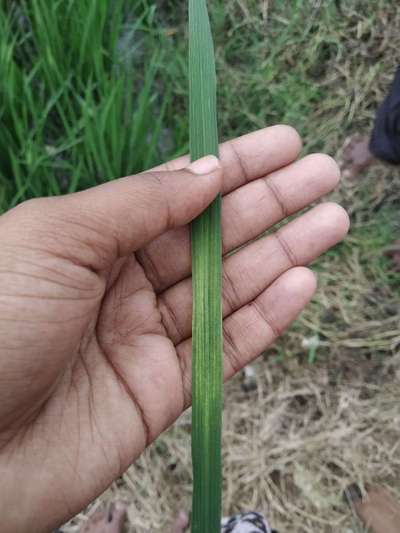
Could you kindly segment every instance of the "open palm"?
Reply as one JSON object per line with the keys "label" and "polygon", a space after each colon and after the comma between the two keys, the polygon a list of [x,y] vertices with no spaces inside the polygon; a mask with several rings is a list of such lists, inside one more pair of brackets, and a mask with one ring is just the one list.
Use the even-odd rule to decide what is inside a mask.
{"label": "open palm", "polygon": [[151,172],[120,180],[67,197],[29,201],[0,218],[0,452],[2,532],[46,532],[75,514],[118,477],[141,452],[191,404],[191,267],[188,223],[210,203],[220,189],[223,196],[224,292],[223,296],[225,373],[226,379],[265,350],[301,311],[316,290],[314,275],[304,266],[344,237],[348,228],[347,214],[336,204],[321,204],[275,232],[256,240],[257,236],[329,192],[337,183],[340,174],[334,161],[325,155],[312,155],[294,163],[302,144],[293,129],[278,125],[226,143],[221,149],[221,168],[211,169],[212,160],[205,160],[203,172],[184,170],[188,160],[183,158]]}

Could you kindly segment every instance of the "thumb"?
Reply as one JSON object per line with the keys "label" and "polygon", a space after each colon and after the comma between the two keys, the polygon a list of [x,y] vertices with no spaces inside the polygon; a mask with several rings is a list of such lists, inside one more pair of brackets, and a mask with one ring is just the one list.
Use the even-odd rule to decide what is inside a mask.
{"label": "thumb", "polygon": [[118,256],[125,256],[141,247],[165,231],[189,223],[204,210],[214,200],[221,188],[222,172],[218,159],[214,156],[208,156],[195,162],[185,169],[159,172],[151,171],[135,176],[120,179],[77,194],[70,197],[70,203],[77,209],[82,209],[88,217],[92,213],[97,221],[101,215],[107,223],[109,230],[118,241]]}
{"label": "thumb", "polygon": [[208,156],[193,163],[185,169],[169,171],[151,171],[134,176],[123,178],[80,192],[61,197],[29,201],[16,208],[16,212],[22,210],[29,220],[35,219],[33,226],[41,231],[31,234],[31,238],[35,239],[35,234],[51,233],[58,236],[51,241],[57,246],[57,252],[96,270],[107,267],[110,263],[138,249],[168,229],[185,225],[190,222],[204,210],[213,200],[221,189],[222,169],[217,158],[213,156]]}

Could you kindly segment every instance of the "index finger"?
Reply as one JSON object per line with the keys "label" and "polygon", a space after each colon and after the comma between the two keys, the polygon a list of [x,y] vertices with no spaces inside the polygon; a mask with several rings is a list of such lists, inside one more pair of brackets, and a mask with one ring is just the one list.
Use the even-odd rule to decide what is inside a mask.
{"label": "index finger", "polygon": [[[244,184],[262,177],[276,170],[293,162],[298,156],[302,147],[301,138],[295,129],[286,125],[275,125],[242,136],[224,143],[220,145],[220,159],[224,172],[222,193],[226,194],[240,187]],[[178,170],[186,167],[189,161],[189,156],[184,156],[154,168],[157,171],[165,171]]]}

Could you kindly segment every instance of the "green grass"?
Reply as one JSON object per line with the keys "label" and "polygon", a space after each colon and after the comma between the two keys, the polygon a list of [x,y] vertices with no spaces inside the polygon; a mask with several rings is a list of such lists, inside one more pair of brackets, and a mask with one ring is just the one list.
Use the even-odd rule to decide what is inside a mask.
{"label": "green grass", "polygon": [[[186,12],[179,1],[121,0],[98,2],[87,0],[26,0],[19,2],[9,0],[0,6],[0,156],[1,210],[32,196],[58,194],[91,186],[104,180],[141,170],[188,148],[186,37]],[[234,0],[228,4],[218,1],[209,3],[216,37],[217,66],[220,78],[218,103],[222,137],[229,138],[272,123],[283,122],[295,125],[304,137],[307,150],[335,150],[346,131],[369,127],[379,87],[373,87],[379,74],[387,71],[387,62],[381,62],[378,51],[378,37],[386,33],[382,16],[390,7],[390,0],[379,0],[371,10],[364,2],[352,0],[342,16],[333,2],[320,4],[307,0],[278,2],[265,11],[263,0]]]}
{"label": "green grass", "polygon": [[[30,197],[55,195],[92,186],[102,181],[140,171],[165,157],[162,140],[167,121],[165,117],[171,94],[168,70],[164,68],[166,57],[162,33],[154,21],[155,7],[138,1],[93,2],[89,0],[34,0],[3,3],[0,10],[0,177],[2,210]],[[164,150],[170,155],[174,148],[173,135],[170,149]]]}

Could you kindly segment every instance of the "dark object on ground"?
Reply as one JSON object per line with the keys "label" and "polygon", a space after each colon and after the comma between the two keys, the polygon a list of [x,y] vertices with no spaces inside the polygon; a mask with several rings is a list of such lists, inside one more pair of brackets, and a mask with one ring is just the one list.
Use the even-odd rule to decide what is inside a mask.
{"label": "dark object on ground", "polygon": [[393,263],[393,270],[396,272],[400,272],[400,240],[397,240],[392,246],[388,247],[385,251],[385,255],[391,259]]}
{"label": "dark object on ground", "polygon": [[355,484],[351,484],[344,492],[344,497],[347,502],[354,510],[364,525],[374,533],[400,533],[400,504],[388,490],[382,486],[366,487],[366,495],[362,496],[361,489]]}
{"label": "dark object on ground", "polygon": [[246,513],[239,513],[231,517],[222,520],[221,529],[221,533],[245,533],[243,532],[252,533],[278,533],[277,531],[271,530],[264,516],[256,512],[250,512]]}
{"label": "dark object on ground", "polygon": [[[221,528],[221,533],[279,533],[275,530],[271,530],[266,520],[262,514],[255,512],[250,512],[246,513],[239,513],[231,517],[222,519]],[[188,529],[190,525],[190,521],[188,516],[185,512],[181,511],[173,525],[171,533],[185,533]]]}
{"label": "dark object on ground", "polygon": [[341,161],[341,168],[344,176],[342,177],[352,179],[359,175],[363,171],[371,165],[375,163],[376,161],[369,149],[369,136],[356,134],[346,139],[343,148],[343,161]]}
{"label": "dark object on ground", "polygon": [[353,483],[346,488],[343,493],[343,498],[345,502],[351,506],[353,506],[355,502],[363,500],[362,499],[362,492],[358,484],[354,483]]}
{"label": "dark object on ground", "polygon": [[400,164],[400,68],[398,66],[392,86],[389,93],[379,108],[376,116],[373,130],[370,142],[370,150],[375,157],[391,164]]}

